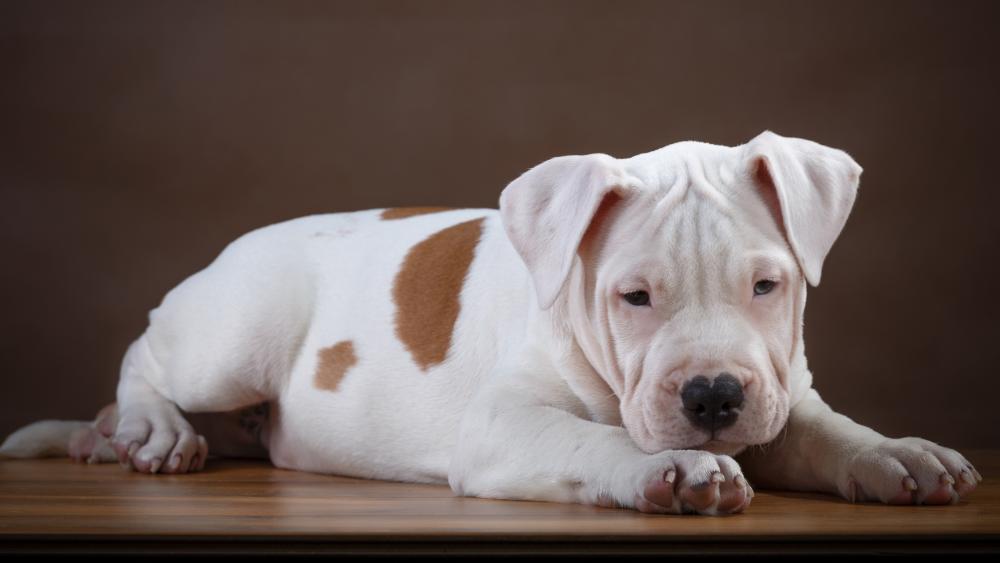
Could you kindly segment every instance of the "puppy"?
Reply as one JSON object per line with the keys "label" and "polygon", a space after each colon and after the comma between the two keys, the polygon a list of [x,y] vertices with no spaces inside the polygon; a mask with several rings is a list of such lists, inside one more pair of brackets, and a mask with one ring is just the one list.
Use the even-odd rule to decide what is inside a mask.
{"label": "puppy", "polygon": [[53,453],[97,461],[118,460],[137,472],[182,473],[203,468],[211,441],[217,455],[266,455],[278,467],[379,479],[447,484],[459,495],[619,506],[655,513],[727,514],[745,510],[754,494],[750,486],[834,493],[853,501],[911,504],[952,504],[975,488],[981,477],[961,454],[919,438],[890,439],[831,410],[813,388],[801,334],[807,284],[819,284],[822,266],[854,203],[861,169],[848,154],[810,141],[765,133],[735,148],[686,141],[623,160],[602,154],[556,157],[525,172],[502,192],[499,209],[390,209],[313,216],[265,227],[235,240],[211,265],[171,290],[151,315],[148,328],[125,353],[115,409],[107,409],[95,423],[41,422],[10,436],[0,453],[20,458]]}

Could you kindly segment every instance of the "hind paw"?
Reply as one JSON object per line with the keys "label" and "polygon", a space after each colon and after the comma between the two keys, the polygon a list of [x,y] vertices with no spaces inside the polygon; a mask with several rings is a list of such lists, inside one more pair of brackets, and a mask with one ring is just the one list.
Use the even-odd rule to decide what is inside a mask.
{"label": "hind paw", "polygon": [[73,432],[69,440],[68,453],[71,458],[78,462],[86,462],[91,464],[100,463],[109,463],[117,460],[117,455],[111,445],[110,440],[94,428],[82,428]]}
{"label": "hind paw", "polygon": [[204,466],[208,453],[207,441],[193,429],[176,408],[171,405],[162,408],[129,410],[122,412],[112,443],[118,461],[124,466],[142,473],[185,473],[201,470]]}

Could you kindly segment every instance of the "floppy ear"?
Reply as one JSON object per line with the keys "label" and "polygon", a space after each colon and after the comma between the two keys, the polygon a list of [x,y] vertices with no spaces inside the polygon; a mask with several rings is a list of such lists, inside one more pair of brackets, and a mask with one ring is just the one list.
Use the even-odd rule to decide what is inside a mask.
{"label": "floppy ear", "polygon": [[[807,280],[813,286],[819,285],[823,262],[846,222],[854,202],[862,169],[847,153],[803,139],[783,137],[766,130],[745,145],[750,177],[765,190],[773,190],[779,205],[785,234]],[[765,199],[773,198],[765,192]]]}
{"label": "floppy ear", "polygon": [[564,156],[551,159],[527,171],[505,188],[500,197],[500,214],[508,237],[526,265],[532,276],[540,307],[544,309],[551,307],[564,286],[583,236],[605,198],[613,194],[624,195],[632,184],[618,160],[603,153],[581,156]]}

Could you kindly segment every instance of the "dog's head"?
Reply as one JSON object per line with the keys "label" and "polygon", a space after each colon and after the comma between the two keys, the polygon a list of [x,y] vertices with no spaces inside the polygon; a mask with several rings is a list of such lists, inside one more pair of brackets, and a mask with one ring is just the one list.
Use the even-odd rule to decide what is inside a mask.
{"label": "dog's head", "polygon": [[554,158],[531,169],[509,185],[500,197],[501,214],[507,234],[532,275],[539,305],[564,321],[575,343],[618,400],[621,420],[639,447],[648,452],[696,447],[733,454],[747,445],[766,443],[774,438],[786,422],[790,404],[809,387],[801,332],[807,282],[818,285],[823,261],[845,223],[855,198],[861,169],[846,153],[811,142],[766,132],[744,145],[732,148],[685,141],[624,160],[600,154]]}

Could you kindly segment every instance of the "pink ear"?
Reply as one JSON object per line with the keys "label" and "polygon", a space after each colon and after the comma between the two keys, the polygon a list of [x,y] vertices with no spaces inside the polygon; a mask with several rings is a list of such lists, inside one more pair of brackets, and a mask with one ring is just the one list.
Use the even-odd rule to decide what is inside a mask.
{"label": "pink ear", "polygon": [[786,236],[808,282],[815,286],[819,284],[823,262],[846,222],[856,197],[862,168],[845,152],[802,139],[783,137],[766,130],[745,145],[749,174],[755,181],[764,183],[763,189],[775,189]]}
{"label": "pink ear", "polygon": [[532,276],[540,307],[546,309],[552,306],[564,286],[582,238],[604,198],[612,192],[623,194],[630,190],[627,174],[616,159],[604,154],[593,154],[582,156],[564,156],[551,159],[527,171],[507,186],[500,196],[500,212],[507,235],[526,265]]}

